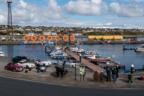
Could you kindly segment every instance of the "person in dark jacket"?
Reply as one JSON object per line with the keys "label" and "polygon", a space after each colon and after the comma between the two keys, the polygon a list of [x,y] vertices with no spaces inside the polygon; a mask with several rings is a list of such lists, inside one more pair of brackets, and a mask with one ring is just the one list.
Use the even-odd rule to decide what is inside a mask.
{"label": "person in dark jacket", "polygon": [[116,69],[116,78],[120,77],[119,76],[119,66],[117,64]]}
{"label": "person in dark jacket", "polygon": [[115,82],[117,79],[117,75],[116,77],[117,72],[116,67],[113,67],[112,70],[112,80]]}
{"label": "person in dark jacket", "polygon": [[107,81],[111,81],[111,68],[108,66],[106,66],[107,79]]}

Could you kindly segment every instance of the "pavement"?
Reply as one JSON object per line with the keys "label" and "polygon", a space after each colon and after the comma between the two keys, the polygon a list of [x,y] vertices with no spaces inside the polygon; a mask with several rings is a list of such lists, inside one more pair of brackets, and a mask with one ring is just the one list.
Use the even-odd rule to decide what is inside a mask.
{"label": "pavement", "polygon": [[69,69],[69,71],[67,75],[63,78],[59,78],[52,76],[52,72],[56,71],[55,70],[53,65],[53,68],[52,66],[48,68],[47,72],[43,73],[37,73],[35,69],[27,73],[21,72],[13,72],[5,70],[4,69],[4,65],[6,65],[8,60],[0,58],[4,62],[0,62],[0,77],[12,79],[25,81],[37,83],[52,85],[67,87],[71,87],[88,88],[97,88],[118,89],[131,89],[138,88],[136,89],[143,88],[144,88],[144,81],[135,80],[134,83],[130,84],[126,83],[127,77],[121,76],[120,77],[115,83],[113,82],[96,82],[93,80],[92,79],[92,75],[91,71],[87,71],[87,72],[86,76],[85,81],[80,81],[79,75],[77,73],[77,80],[75,80],[75,75],[73,71],[74,71],[73,69]]}
{"label": "pavement", "polygon": [[144,89],[114,89],[92,88],[86,88],[70,87],[66,87],[51,85],[43,84],[39,83],[35,83],[26,81],[18,80],[3,78],[0,77],[0,96],[144,96]]}

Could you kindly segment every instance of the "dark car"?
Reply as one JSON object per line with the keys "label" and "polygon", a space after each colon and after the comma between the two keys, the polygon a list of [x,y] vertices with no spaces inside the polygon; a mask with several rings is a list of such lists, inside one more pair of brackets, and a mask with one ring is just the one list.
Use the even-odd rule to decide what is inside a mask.
{"label": "dark car", "polygon": [[5,71],[6,70],[17,72],[22,72],[24,68],[22,68],[24,67],[18,64],[9,63],[9,65],[8,63],[5,67]]}
{"label": "dark car", "polygon": [[17,63],[24,60],[27,61],[28,61],[28,58],[24,56],[17,56],[13,58],[12,57],[12,62],[15,63]]}
{"label": "dark car", "polygon": [[37,64],[36,67],[37,72],[46,72],[47,68],[48,67],[44,64]]}

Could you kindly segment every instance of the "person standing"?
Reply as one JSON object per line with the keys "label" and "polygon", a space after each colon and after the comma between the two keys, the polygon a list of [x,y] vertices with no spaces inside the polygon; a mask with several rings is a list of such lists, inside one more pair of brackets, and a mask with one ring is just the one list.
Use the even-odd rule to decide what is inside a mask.
{"label": "person standing", "polygon": [[117,67],[113,67],[112,70],[112,79],[115,83],[117,79],[116,73],[117,75],[116,68]]}
{"label": "person standing", "polygon": [[85,79],[86,71],[85,66],[80,66],[79,70],[80,74],[80,81]]}
{"label": "person standing", "polygon": [[135,67],[134,64],[132,64],[130,70],[130,71],[132,75],[135,71]]}
{"label": "person standing", "polygon": [[117,64],[116,69],[116,78],[120,77],[119,76],[119,66]]}
{"label": "person standing", "polygon": [[107,81],[111,81],[111,68],[108,66],[106,66],[107,79]]}
{"label": "person standing", "polygon": [[135,68],[134,64],[132,64],[130,70],[130,74],[128,74],[128,81],[129,83],[133,83],[133,73],[135,72]]}

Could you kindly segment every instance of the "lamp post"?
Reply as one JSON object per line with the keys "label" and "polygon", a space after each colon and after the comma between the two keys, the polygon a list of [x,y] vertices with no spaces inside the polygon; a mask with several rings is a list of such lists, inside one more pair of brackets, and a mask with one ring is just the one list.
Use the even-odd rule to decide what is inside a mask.
{"label": "lamp post", "polygon": [[70,48],[70,32],[68,32],[68,38],[67,47]]}
{"label": "lamp post", "polygon": [[82,54],[80,52],[80,55],[79,60],[81,65],[81,60],[82,62],[81,58],[82,60]]}
{"label": "lamp post", "polygon": [[8,13],[7,18],[7,22],[8,34],[10,34],[10,35],[9,39],[12,40],[13,40],[13,32],[12,19],[12,0],[7,0]]}
{"label": "lamp post", "polygon": [[[11,41],[13,41],[13,32],[12,19],[12,0],[7,0],[8,13],[7,16],[7,31],[8,39]],[[8,53],[8,56],[10,60],[12,59],[13,55],[13,46],[9,45],[7,49]]]}
{"label": "lamp post", "polygon": [[77,73],[76,70],[77,72],[76,67],[76,62],[75,64],[75,80],[77,80]]}

